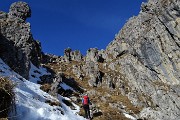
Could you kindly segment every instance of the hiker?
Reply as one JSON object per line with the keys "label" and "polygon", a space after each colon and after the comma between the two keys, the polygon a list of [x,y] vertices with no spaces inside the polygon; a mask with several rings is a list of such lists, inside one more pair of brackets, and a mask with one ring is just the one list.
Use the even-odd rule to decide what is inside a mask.
{"label": "hiker", "polygon": [[82,99],[82,103],[85,113],[86,120],[87,119],[91,119],[90,115],[90,111],[89,107],[90,101],[88,95],[89,94],[85,94]]}

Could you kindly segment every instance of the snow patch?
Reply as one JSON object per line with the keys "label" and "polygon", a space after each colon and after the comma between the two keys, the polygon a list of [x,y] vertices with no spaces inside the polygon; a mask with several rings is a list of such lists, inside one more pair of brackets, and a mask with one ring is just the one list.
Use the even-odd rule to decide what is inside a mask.
{"label": "snow patch", "polygon": [[52,74],[46,71],[48,70],[42,67],[40,67],[38,68],[31,63],[30,65],[31,67],[30,66],[29,77],[29,81],[34,82],[32,83],[37,83],[38,80],[40,80],[40,76],[46,75],[50,75]]}
{"label": "snow patch", "polygon": [[123,113],[126,117],[132,120],[138,120],[136,118],[126,113]]}
{"label": "snow patch", "polygon": [[59,85],[65,90],[70,90],[74,91],[74,89],[66,84],[66,82],[65,84],[64,82]]}
{"label": "snow patch", "polygon": [[[84,120],[86,119],[76,114],[79,110],[79,106],[78,106],[73,103],[76,109],[72,110],[62,102],[62,99],[67,99],[63,97],[59,95],[58,94],[58,98],[55,98],[40,89],[40,85],[36,84],[39,79],[40,76],[50,74],[44,68],[40,67],[39,69],[32,64],[31,65],[30,76],[32,75],[35,77],[30,77],[29,81],[24,78],[18,74],[16,73],[0,59],[0,77],[7,77],[11,80],[16,84],[16,86],[14,90],[16,97],[16,102],[15,100],[16,108],[16,119],[21,120]],[[61,105],[62,106],[51,106],[48,104],[44,102],[48,100],[53,101],[59,101]],[[73,89],[69,87],[63,84],[64,87],[68,89]],[[8,116],[11,117],[13,116]]]}

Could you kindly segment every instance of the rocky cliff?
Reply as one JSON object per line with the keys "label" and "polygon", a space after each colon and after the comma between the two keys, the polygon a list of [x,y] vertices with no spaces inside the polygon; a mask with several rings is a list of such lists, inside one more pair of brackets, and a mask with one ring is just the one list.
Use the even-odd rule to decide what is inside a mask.
{"label": "rocky cliff", "polygon": [[180,88],[180,1],[176,0],[149,0],[148,3],[143,3],[141,7],[141,11],[138,16],[130,18],[129,20],[116,36],[114,40],[108,46],[105,53],[112,57],[105,59],[110,63],[108,67],[113,70],[118,71],[125,75],[125,76],[128,81],[128,85],[131,90],[128,94],[128,98],[132,101],[134,105],[142,105],[142,99],[141,103],[139,98],[143,96],[144,108],[139,115],[143,118],[152,119],[160,119],[158,120],[167,119],[176,120],[180,119],[180,96],[179,92]]}
{"label": "rocky cliff", "polygon": [[23,2],[17,2],[15,3],[14,3],[10,6],[9,13],[7,13],[0,11],[0,41],[1,39],[0,48],[0,57],[12,68],[18,73],[27,79],[28,79],[29,75],[29,71],[30,63],[31,62],[38,67],[40,63],[41,59],[41,47],[40,42],[34,40],[32,35],[30,31],[30,23],[26,23],[26,19],[31,16],[31,10],[27,3]]}

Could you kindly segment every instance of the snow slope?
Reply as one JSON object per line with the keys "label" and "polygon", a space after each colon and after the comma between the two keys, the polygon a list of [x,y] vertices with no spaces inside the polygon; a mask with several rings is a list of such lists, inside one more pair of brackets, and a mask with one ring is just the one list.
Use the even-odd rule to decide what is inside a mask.
{"label": "snow slope", "polygon": [[[31,63],[30,77],[29,81],[23,78],[18,74],[16,73],[0,59],[0,68],[1,72],[0,73],[0,77],[7,77],[11,80],[16,84],[16,86],[14,90],[16,95],[16,115],[10,115],[10,117],[11,117],[18,120],[84,120],[86,119],[76,114],[79,110],[79,108],[77,105],[73,104],[74,105],[76,109],[72,110],[62,102],[62,99],[70,99],[58,95],[58,99],[53,97],[47,93],[42,91],[39,84],[36,84],[36,81],[39,80],[39,77],[46,74],[50,74],[51,73],[47,73],[46,69],[42,68],[37,68],[33,65]],[[44,102],[48,100],[53,101],[59,101],[61,105],[62,106],[51,106],[48,104]],[[68,88],[68,86],[64,84],[63,83],[63,87]],[[32,74],[34,77],[31,76]],[[71,89],[70,86],[69,89]]]}

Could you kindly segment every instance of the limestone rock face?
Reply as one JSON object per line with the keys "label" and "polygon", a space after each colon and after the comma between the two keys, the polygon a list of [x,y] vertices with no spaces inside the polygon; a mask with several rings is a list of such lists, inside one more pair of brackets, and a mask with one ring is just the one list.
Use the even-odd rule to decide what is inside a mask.
{"label": "limestone rock face", "polygon": [[106,56],[104,55],[103,51],[100,51],[96,48],[89,48],[91,49],[87,50],[86,59],[86,61],[101,62],[104,62],[104,58],[102,58]]}
{"label": "limestone rock face", "polygon": [[91,48],[87,51],[86,60],[87,61],[92,61],[97,62],[98,60],[98,49],[96,48]]}
{"label": "limestone rock face", "polygon": [[25,20],[29,17],[31,16],[31,10],[29,6],[26,2],[18,1],[20,2],[16,2],[14,3],[10,6],[9,15],[11,17],[15,17],[20,18],[24,20]]}
{"label": "limestone rock face", "polygon": [[40,63],[41,59],[41,46],[40,42],[34,40],[30,31],[30,23],[25,23],[26,18],[30,16],[31,12],[29,6],[24,2],[16,2],[11,5],[10,11],[8,14],[4,12],[0,12],[0,32],[1,44],[0,42],[1,50],[0,57],[14,70],[18,73],[24,77],[28,79],[30,66],[30,62],[31,62],[38,67]]}
{"label": "limestone rock face", "polygon": [[[175,120],[180,119],[179,93],[175,91],[180,90],[180,20],[180,1],[176,0],[149,0],[148,3],[142,3],[141,11],[137,17],[133,17],[129,19],[129,20],[122,29],[117,35],[114,41],[109,44],[106,51],[109,57],[109,61],[111,61],[111,64],[109,64],[109,68],[113,70],[119,71],[126,76],[129,85],[132,91],[137,91],[136,95],[137,94],[146,94],[145,100],[149,97],[151,101],[143,110],[140,115],[145,118],[150,119],[168,119]],[[155,110],[151,108],[155,105]]]}
{"label": "limestone rock face", "polygon": [[64,58],[66,62],[69,62],[73,60],[74,61],[81,61],[83,57],[79,50],[72,51],[72,49],[70,48],[68,48],[64,50]]}
{"label": "limestone rock face", "polygon": [[78,78],[81,80],[83,79],[84,75],[84,73],[82,71],[82,66],[80,65],[73,65],[72,67],[72,71],[76,76]]}

